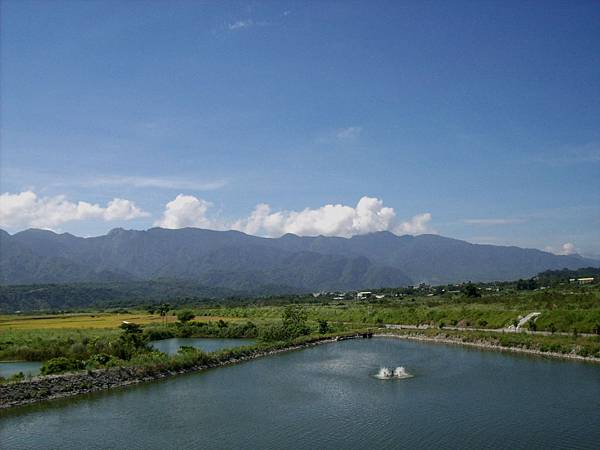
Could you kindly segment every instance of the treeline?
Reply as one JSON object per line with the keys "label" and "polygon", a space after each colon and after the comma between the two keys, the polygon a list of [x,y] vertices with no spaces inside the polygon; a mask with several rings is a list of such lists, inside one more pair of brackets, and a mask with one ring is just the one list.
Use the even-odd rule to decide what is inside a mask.
{"label": "treeline", "polygon": [[47,311],[70,310],[81,308],[107,309],[168,301],[173,304],[190,304],[199,303],[208,304],[226,301],[234,301],[246,297],[246,293],[233,291],[221,288],[212,288],[188,281],[168,280],[159,280],[155,281],[100,283],[49,284],[39,285],[0,285],[0,311],[5,312],[28,311]]}
{"label": "treeline", "polygon": [[600,267],[588,267],[575,270],[566,269],[558,270],[550,270],[542,272],[535,277],[539,283],[546,284],[553,284],[569,282],[570,279],[586,278],[593,277],[596,284],[600,282]]}
{"label": "treeline", "polygon": [[[0,285],[0,312],[9,313],[35,311],[57,312],[67,310],[80,310],[92,308],[98,310],[156,305],[166,302],[178,306],[229,306],[252,305],[263,306],[296,303],[324,303],[335,302],[335,299],[350,300],[355,298],[354,292],[324,294],[315,299],[310,293],[274,293],[267,287],[258,287],[250,291],[235,291],[225,288],[211,287],[185,280],[160,279],[150,281],[29,285]],[[595,277],[594,284],[600,284],[600,268],[590,267],[576,270],[568,269],[545,271],[532,278],[517,280],[511,282],[467,283],[432,286],[423,284],[415,286],[373,289],[374,293],[385,295],[384,303],[393,297],[429,296],[470,299],[497,293],[508,293],[516,291],[531,291],[546,287],[553,287],[567,283],[572,279],[587,277]],[[375,298],[369,300],[376,303]]]}

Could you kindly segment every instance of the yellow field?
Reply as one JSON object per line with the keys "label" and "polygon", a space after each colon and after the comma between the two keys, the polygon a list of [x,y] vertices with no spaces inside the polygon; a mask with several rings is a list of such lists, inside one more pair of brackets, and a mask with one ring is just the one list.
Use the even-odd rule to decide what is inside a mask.
{"label": "yellow field", "polygon": [[[152,323],[161,324],[165,319],[157,315],[151,315],[147,313],[129,313],[125,314],[109,313],[97,313],[93,314],[73,314],[51,315],[40,315],[36,316],[32,315],[23,316],[17,315],[0,315],[0,331],[4,329],[45,329],[68,328],[117,328],[123,321],[127,321],[140,324],[148,324]],[[221,319],[221,317],[209,316],[200,316],[193,319],[196,321],[212,321]],[[167,323],[172,323],[176,321],[175,316],[166,316]],[[232,320],[232,318],[223,318],[227,320]]]}

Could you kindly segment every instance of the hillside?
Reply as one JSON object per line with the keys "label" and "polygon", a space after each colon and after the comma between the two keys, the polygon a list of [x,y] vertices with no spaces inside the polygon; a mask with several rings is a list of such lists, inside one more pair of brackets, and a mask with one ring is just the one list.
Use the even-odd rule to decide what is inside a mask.
{"label": "hillside", "polygon": [[530,277],[545,270],[574,269],[589,266],[599,266],[598,262],[575,255],[561,256],[533,249],[474,244],[437,235],[399,236],[386,232],[375,233],[348,238],[326,237],[301,237],[289,234],[276,239],[262,238],[235,231],[217,231],[189,228],[174,230],[153,228],[146,231],[116,229],[103,236],[85,238],[42,230],[32,229],[10,235],[2,230],[0,234],[0,283],[9,285],[47,283],[128,282],[166,278],[192,281],[204,286],[251,292],[261,291],[302,292],[320,290],[348,290],[422,283],[437,284],[467,281],[499,281]]}

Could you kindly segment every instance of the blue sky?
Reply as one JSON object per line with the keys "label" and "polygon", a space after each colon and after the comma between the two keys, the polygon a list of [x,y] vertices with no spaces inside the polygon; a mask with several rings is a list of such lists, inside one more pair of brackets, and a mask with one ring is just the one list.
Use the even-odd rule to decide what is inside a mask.
{"label": "blue sky", "polygon": [[348,235],[385,229],[401,234],[431,232],[476,242],[513,245],[600,256],[600,2],[483,2],[346,2],[175,2],[13,1],[2,1],[0,205],[2,228],[12,232],[34,226],[86,235],[102,234],[114,227],[134,228],[196,226],[239,229],[256,234],[275,236],[283,233]]}

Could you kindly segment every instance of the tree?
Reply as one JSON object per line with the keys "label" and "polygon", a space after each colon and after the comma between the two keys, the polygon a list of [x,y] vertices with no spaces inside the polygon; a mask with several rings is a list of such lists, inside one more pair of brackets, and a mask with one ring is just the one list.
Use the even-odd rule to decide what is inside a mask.
{"label": "tree", "polygon": [[181,311],[177,314],[177,318],[180,322],[185,324],[195,318],[195,314],[192,311],[186,310],[182,311]]}
{"label": "tree", "polygon": [[517,290],[535,290],[538,286],[538,284],[536,280],[532,278],[527,280],[519,279],[516,286]]}
{"label": "tree", "polygon": [[320,319],[318,320],[319,326],[319,333],[321,334],[325,334],[329,332],[330,330],[328,323],[326,320],[322,320]]}
{"label": "tree", "polygon": [[307,320],[307,315],[302,307],[295,305],[290,305],[284,308],[282,315],[282,325],[285,332],[290,338],[293,338],[302,335],[308,334],[310,330],[306,324]]}
{"label": "tree", "polygon": [[142,328],[139,324],[128,322],[124,322],[119,326],[123,331],[120,337],[124,341],[132,344],[136,348],[143,346]]}
{"label": "tree", "polygon": [[167,324],[166,323],[167,314],[171,308],[171,306],[167,303],[163,303],[158,306],[158,310],[161,317],[163,317],[163,323]]}
{"label": "tree", "polygon": [[463,286],[463,293],[469,298],[476,298],[481,297],[480,292],[479,294],[477,287],[472,283],[470,282]]}
{"label": "tree", "polygon": [[535,332],[537,330],[537,326],[534,320],[530,320],[528,323],[529,330]]}

